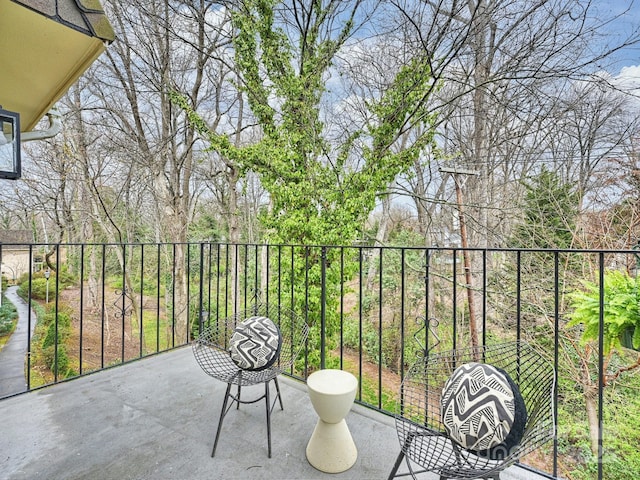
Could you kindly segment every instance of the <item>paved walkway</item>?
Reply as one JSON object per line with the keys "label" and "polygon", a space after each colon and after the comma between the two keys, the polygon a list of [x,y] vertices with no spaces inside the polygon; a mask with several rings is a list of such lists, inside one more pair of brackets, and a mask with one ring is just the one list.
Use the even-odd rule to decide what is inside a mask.
{"label": "paved walkway", "polygon": [[[25,356],[27,352],[29,323],[28,314],[28,305],[17,294],[18,286],[11,286],[5,291],[5,298],[15,305],[19,318],[16,328],[10,339],[0,351],[0,398],[23,392],[27,390],[27,385],[25,375]],[[33,334],[36,322],[36,317],[32,310],[31,321],[31,333]]]}

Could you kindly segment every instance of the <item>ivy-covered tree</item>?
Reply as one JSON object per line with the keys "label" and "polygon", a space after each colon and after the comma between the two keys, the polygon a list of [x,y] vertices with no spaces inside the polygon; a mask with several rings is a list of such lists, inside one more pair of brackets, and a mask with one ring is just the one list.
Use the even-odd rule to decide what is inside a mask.
{"label": "ivy-covered tree", "polygon": [[[263,135],[256,153],[264,154],[245,159],[245,165],[259,174],[272,202],[270,212],[264,219],[270,231],[270,240],[290,243],[335,245],[352,242],[375,205],[376,198],[398,174],[407,170],[411,163],[432,140],[433,129],[427,129],[402,149],[396,149],[399,136],[412,126],[432,123],[433,117],[426,113],[425,99],[434,88],[427,58],[416,58],[399,70],[393,83],[369,102],[369,121],[338,145],[328,139],[328,128],[322,120],[322,101],[335,57],[352,34],[355,18],[362,1],[343,2],[252,0],[242,2],[242,8],[232,15],[237,35],[234,41],[236,60],[251,109],[257,119]],[[281,8],[285,2],[294,8]]]}
{"label": "ivy-covered tree", "polygon": [[[257,174],[269,194],[270,206],[262,218],[270,242],[305,246],[296,250],[293,272],[283,272],[286,284],[293,285],[297,304],[302,300],[307,304],[309,314],[317,318],[321,309],[319,294],[321,263],[338,265],[337,250],[329,249],[321,253],[306,247],[313,245],[348,245],[356,240],[369,214],[375,207],[376,199],[399,174],[405,172],[426,147],[432,145],[434,116],[427,111],[427,99],[438,87],[430,74],[429,59],[425,57],[412,58],[399,67],[392,81],[378,90],[378,94],[367,100],[367,121],[339,137],[342,141],[336,142],[335,125],[325,125],[323,102],[336,57],[353,33],[363,1],[341,1],[295,0],[287,2],[272,0],[244,0],[232,14],[235,62],[243,91],[259,128],[259,140],[241,147],[234,146],[224,133],[212,132],[177,94],[173,99],[189,112],[190,118],[206,136],[212,150]],[[325,297],[327,312],[336,312],[338,290]],[[349,266],[343,269],[331,268],[323,270],[326,275],[349,275]],[[408,142],[406,133],[413,130],[417,133]],[[339,285],[341,281],[331,281],[327,284]]]}

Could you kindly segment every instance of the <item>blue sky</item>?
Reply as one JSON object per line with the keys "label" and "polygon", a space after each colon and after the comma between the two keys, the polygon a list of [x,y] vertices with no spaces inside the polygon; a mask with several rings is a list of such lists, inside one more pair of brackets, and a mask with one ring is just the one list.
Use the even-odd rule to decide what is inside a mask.
{"label": "blue sky", "polygon": [[[636,32],[640,32],[640,0],[593,0],[594,11],[601,19],[619,15],[621,16],[609,25],[610,33],[615,37],[621,39]],[[629,47],[622,50],[617,54],[618,61],[615,66],[615,71],[608,72],[615,76],[622,74],[629,74],[629,67],[640,66],[640,45]]]}

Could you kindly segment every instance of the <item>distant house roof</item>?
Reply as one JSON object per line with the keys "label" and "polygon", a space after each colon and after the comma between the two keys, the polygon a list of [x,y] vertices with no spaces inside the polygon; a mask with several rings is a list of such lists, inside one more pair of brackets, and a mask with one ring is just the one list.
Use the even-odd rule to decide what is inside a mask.
{"label": "distant house roof", "polygon": [[2,249],[11,250],[23,249],[33,242],[33,232],[30,230],[0,230],[0,244],[5,244]]}

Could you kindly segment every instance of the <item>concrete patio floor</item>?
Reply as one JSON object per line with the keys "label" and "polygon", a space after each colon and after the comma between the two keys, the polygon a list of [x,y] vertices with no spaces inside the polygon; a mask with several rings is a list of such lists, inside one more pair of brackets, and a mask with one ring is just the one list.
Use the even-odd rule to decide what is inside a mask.
{"label": "concrete patio floor", "polygon": [[[196,364],[190,347],[186,347],[32,392],[0,400],[0,479],[220,479],[337,479],[386,479],[399,451],[399,446],[392,418],[356,405],[346,419],[358,449],[358,460],[350,470],[339,474],[325,474],[311,467],[305,458],[305,448],[317,418],[307,396],[305,384],[280,376],[285,411],[275,408],[272,418],[273,455],[267,459],[266,425],[263,403],[243,406],[226,417],[215,459],[210,456],[225,385],[205,375]],[[543,478],[517,467],[512,467],[501,476],[505,480]],[[438,478],[427,474],[426,479]]]}

